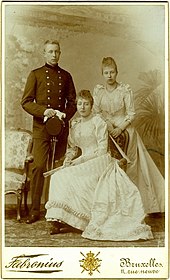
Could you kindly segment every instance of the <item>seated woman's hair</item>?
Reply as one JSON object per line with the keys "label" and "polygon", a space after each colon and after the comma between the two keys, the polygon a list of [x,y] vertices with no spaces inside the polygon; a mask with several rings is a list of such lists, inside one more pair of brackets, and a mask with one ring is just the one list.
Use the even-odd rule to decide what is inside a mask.
{"label": "seated woman's hair", "polygon": [[89,90],[82,90],[77,94],[76,101],[80,98],[86,99],[90,101],[91,106],[93,106],[94,101],[92,96]]}
{"label": "seated woman's hair", "polygon": [[103,67],[110,66],[114,66],[117,72],[118,72],[117,67],[117,65],[115,61],[112,57],[104,57],[102,61],[102,70],[103,68]]}

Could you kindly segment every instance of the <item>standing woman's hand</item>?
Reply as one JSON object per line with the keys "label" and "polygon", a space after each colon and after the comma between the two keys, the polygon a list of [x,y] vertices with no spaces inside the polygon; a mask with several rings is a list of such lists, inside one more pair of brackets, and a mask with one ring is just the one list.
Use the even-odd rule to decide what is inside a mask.
{"label": "standing woman's hand", "polygon": [[114,138],[116,138],[122,133],[122,129],[118,127],[117,127],[113,129],[111,133],[111,136]]}

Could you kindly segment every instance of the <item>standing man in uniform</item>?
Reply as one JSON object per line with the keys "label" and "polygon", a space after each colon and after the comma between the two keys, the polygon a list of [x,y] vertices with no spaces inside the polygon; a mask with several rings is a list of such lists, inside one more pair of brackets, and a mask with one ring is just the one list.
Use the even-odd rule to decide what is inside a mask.
{"label": "standing man in uniform", "polygon": [[33,156],[34,158],[32,174],[32,203],[29,216],[26,223],[30,224],[36,222],[40,217],[40,207],[44,181],[43,173],[46,171],[47,161],[50,150],[51,140],[51,136],[48,134],[44,120],[52,117],[56,114],[56,110],[63,115],[62,120],[64,124],[64,129],[58,140],[56,147],[56,155],[55,159],[59,159],[64,156],[66,150],[68,133],[69,131],[69,121],[73,116],[76,111],[76,101],[75,103],[76,95],[75,88],[70,73],[59,67],[58,63],[61,52],[59,41],[51,41],[47,40],[44,45],[44,51],[45,65],[30,72],[26,83],[24,92],[21,103],[24,110],[33,116]]}

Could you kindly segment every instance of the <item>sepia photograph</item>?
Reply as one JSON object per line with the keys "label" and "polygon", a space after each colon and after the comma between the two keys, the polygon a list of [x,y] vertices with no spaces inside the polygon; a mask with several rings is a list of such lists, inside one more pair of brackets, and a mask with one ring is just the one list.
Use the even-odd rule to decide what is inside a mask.
{"label": "sepia photograph", "polygon": [[168,46],[168,2],[155,1],[149,2],[126,1],[122,2],[75,2],[46,1],[38,2],[2,1],[2,193],[2,278],[86,278],[168,278],[168,272]]}

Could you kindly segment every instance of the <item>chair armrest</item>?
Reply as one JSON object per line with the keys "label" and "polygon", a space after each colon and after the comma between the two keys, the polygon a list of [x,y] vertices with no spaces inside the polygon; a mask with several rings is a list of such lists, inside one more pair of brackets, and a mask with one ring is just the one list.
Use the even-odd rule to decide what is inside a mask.
{"label": "chair armrest", "polygon": [[25,161],[25,163],[32,163],[34,158],[33,159],[33,155],[27,155]]}

